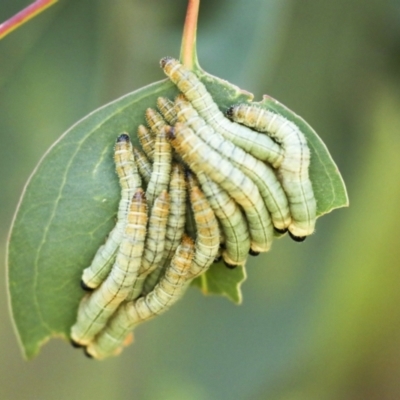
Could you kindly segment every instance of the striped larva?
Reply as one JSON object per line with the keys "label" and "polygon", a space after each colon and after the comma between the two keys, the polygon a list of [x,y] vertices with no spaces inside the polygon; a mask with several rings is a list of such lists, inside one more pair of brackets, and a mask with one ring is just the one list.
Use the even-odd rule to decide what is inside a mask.
{"label": "striped larva", "polygon": [[141,185],[141,180],[139,176],[132,151],[132,145],[128,134],[124,133],[117,138],[114,151],[114,160],[121,190],[121,197],[118,208],[117,221],[116,225],[110,233],[105,243],[98,249],[90,266],[83,271],[81,285],[86,290],[93,290],[101,284],[109,273],[113,263],[119,246],[123,237],[127,214],[128,214],[130,201],[133,195]]}
{"label": "striped larva", "polygon": [[310,159],[310,153],[305,136],[295,124],[281,115],[271,111],[254,105],[240,104],[230,108],[228,114],[236,121],[251,127],[261,132],[265,132],[281,144],[284,151],[284,158],[278,170],[282,183],[283,187],[286,192],[289,199],[289,203],[292,216],[292,224],[288,227],[292,237],[298,240],[302,240],[307,236],[313,233],[315,227],[316,215],[316,203],[311,182],[308,174]]}
{"label": "striped larva", "polygon": [[133,152],[139,174],[146,185],[148,185],[149,181],[150,181],[153,168],[150,162],[142,151],[135,147],[133,147]]}
{"label": "striped larva", "polygon": [[165,129],[162,129],[157,133],[155,141],[154,161],[153,165],[152,174],[146,190],[146,195],[149,207],[151,207],[155,198],[164,190],[167,190],[170,179],[171,165],[171,146],[167,138]]}
{"label": "striped larva", "polygon": [[174,108],[174,102],[171,100],[167,98],[163,97],[159,97],[157,100],[157,107],[169,125],[172,126],[177,122],[177,114]]}
{"label": "striped larva", "polygon": [[201,187],[217,217],[221,225],[224,238],[224,249],[222,252],[222,257],[227,265],[233,267],[237,265],[244,265],[250,248],[250,241],[247,223],[242,212],[236,202],[230,197],[228,193],[206,175],[202,172],[198,172],[197,177],[200,183]]}
{"label": "striped larva", "polygon": [[168,57],[161,59],[161,66],[166,74],[170,79],[188,99],[208,124],[212,126],[214,130],[222,134],[225,138],[260,160],[269,162],[275,168],[279,166],[283,158],[283,152],[279,145],[266,135],[259,134],[248,128],[234,123],[225,117],[214,101],[204,85],[195,74],[187,69],[175,59]]}
{"label": "striped larva", "polygon": [[125,339],[136,326],[168,310],[174,303],[180,299],[186,290],[191,279],[188,276],[194,253],[194,245],[191,238],[184,236],[173,257],[170,265],[167,267],[164,275],[151,292],[135,301],[123,302],[112,317],[107,325],[96,337],[92,343],[90,343],[86,350],[89,355],[97,359],[102,359],[119,353]]}
{"label": "striped larva", "polygon": [[251,249],[255,252],[263,252],[268,251],[271,245],[273,237],[273,230],[270,216],[264,204],[257,187],[245,174],[220,155],[199,138],[195,134],[192,130],[181,123],[177,123],[174,128],[171,128],[169,135],[172,145],[175,149],[189,165],[192,170],[196,173],[203,171],[213,180],[224,188],[242,207],[246,215],[251,239]]}
{"label": "striped larva", "polygon": [[255,158],[223,137],[204,121],[190,103],[182,96],[178,96],[175,101],[175,108],[178,114],[178,120],[185,123],[207,144],[230,161],[256,184],[267,208],[270,213],[274,227],[280,232],[286,232],[291,220],[287,198],[277,177],[273,169],[261,161]]}
{"label": "striped larva", "polygon": [[123,300],[124,301],[131,291],[138,274],[141,263],[145,240],[147,220],[147,207],[145,195],[142,189],[138,189],[132,199],[122,241],[121,241],[115,262],[110,273],[102,284],[86,298],[81,302],[78,310],[77,321],[71,329],[71,338],[73,342],[83,346],[88,344],[99,331],[104,328],[109,318],[115,311]]}
{"label": "striped larva", "polygon": [[220,239],[218,222],[212,209],[207,199],[199,187],[197,182],[192,175],[193,174],[188,173],[188,182],[190,190],[190,202],[194,217],[196,230],[195,253],[190,270],[190,275],[194,278],[200,275],[206,271],[214,261],[218,253],[220,245]]}
{"label": "striped larva", "polygon": [[150,130],[143,125],[139,125],[137,132],[137,135],[143,150],[149,160],[152,162],[154,161],[154,155],[155,139],[155,135],[151,134]]}
{"label": "striped larva", "polygon": [[164,265],[168,265],[175,252],[180,242],[184,232],[186,213],[187,185],[186,186],[185,174],[182,165],[175,163],[172,166],[171,178],[168,191],[170,196],[170,210],[167,223],[164,252],[162,259],[159,265],[147,278],[144,284],[143,293],[149,293],[154,287],[162,273]]}
{"label": "striped larva", "polygon": [[147,123],[154,135],[157,135],[163,131],[166,126],[168,126],[167,122],[164,119],[160,113],[159,113],[155,110],[151,108],[147,108],[149,109],[146,109],[145,116]]}
{"label": "striped larva", "polygon": [[154,270],[155,270],[161,261],[163,255],[165,242],[166,228],[168,218],[170,203],[169,194],[164,190],[157,198],[154,203],[149,220],[148,225],[145,245],[142,258],[142,262],[139,271],[137,280],[135,282],[131,293],[128,297],[128,299],[135,299],[140,295],[144,281],[149,274]]}

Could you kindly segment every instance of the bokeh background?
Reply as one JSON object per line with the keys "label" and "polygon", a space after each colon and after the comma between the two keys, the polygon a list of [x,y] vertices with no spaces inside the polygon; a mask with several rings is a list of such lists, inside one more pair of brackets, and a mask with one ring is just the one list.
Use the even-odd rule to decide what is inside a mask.
{"label": "bokeh background", "polygon": [[[4,273],[0,273],[0,399],[142,399],[146,400],[183,399],[363,400],[400,398],[400,255],[399,232],[400,204],[400,2],[396,0],[232,0],[202,1],[198,33],[199,62],[208,71],[254,93],[257,99],[267,92],[303,116],[318,132],[341,170],[349,192],[351,207],[335,211],[319,220],[316,234],[300,245],[285,238],[275,243],[271,252],[248,262],[248,279],[243,286],[244,302],[238,307],[220,297],[204,297],[194,288],[171,311],[136,330],[136,343],[119,357],[103,362],[88,360],[62,340],[51,340],[34,361],[23,361],[9,315],[5,280],[5,252],[7,233],[24,184],[45,150],[69,127],[92,110],[124,94],[164,77],[157,63],[163,55],[178,56],[187,0],[63,0],[0,42],[0,266]],[[28,4],[29,0],[1,0],[0,21],[5,20]]]}

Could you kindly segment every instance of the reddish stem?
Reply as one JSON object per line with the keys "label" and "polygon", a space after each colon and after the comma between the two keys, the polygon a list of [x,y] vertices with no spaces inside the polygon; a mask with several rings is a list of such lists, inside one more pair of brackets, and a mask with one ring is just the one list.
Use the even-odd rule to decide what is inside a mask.
{"label": "reddish stem", "polygon": [[0,39],[1,39],[8,34],[38,14],[58,1],[59,0],[36,0],[36,1],[0,25]]}
{"label": "reddish stem", "polygon": [[196,37],[198,16],[199,10],[200,0],[189,0],[188,5],[185,22],[183,34],[182,44],[181,51],[181,60],[183,64],[189,69],[193,69],[194,64],[197,63],[196,42]]}

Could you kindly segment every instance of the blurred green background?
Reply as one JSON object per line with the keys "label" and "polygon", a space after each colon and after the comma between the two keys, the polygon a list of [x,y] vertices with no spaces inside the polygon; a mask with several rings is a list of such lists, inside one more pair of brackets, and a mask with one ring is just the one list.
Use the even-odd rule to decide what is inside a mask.
{"label": "blurred green background", "polygon": [[[5,273],[1,274],[0,331],[0,399],[194,399],[311,400],[340,399],[400,399],[400,250],[398,229],[400,213],[400,0],[220,0],[201,3],[198,37],[199,60],[204,69],[254,93],[257,100],[266,92],[306,118],[329,148],[347,184],[352,207],[332,212],[318,221],[316,234],[300,245],[286,238],[275,243],[271,252],[248,262],[248,278],[243,287],[244,302],[239,308],[223,298],[203,296],[192,288],[183,300],[168,313],[136,330],[136,343],[117,358],[102,362],[90,361],[63,341],[51,340],[36,359],[28,363],[22,359],[7,307]],[[156,80],[165,78],[157,63],[163,55],[179,56],[180,40],[186,7],[186,0],[97,0],[63,0],[0,42],[0,268],[5,271],[5,252],[7,233],[24,184],[43,153],[68,127],[97,107]],[[30,2],[26,0],[1,0],[0,21],[4,21]]]}

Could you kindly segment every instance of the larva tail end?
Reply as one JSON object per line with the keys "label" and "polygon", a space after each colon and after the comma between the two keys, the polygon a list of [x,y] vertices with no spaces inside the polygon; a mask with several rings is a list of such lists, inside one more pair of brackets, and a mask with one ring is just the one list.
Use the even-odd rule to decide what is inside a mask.
{"label": "larva tail end", "polygon": [[89,286],[82,280],[81,279],[80,284],[81,288],[86,291],[88,292],[92,292],[95,288],[93,288]]}
{"label": "larva tail end", "polygon": [[130,142],[130,138],[128,134],[128,133],[125,132],[118,136],[118,137],[116,141],[117,143],[124,142],[128,143]]}
{"label": "larva tail end", "polygon": [[258,256],[260,253],[261,252],[250,249],[249,251],[249,255],[254,256]]}
{"label": "larva tail end", "polygon": [[160,61],[160,67],[164,69],[168,62],[173,61],[174,61],[174,58],[169,56],[165,57],[163,57]]}
{"label": "larva tail end", "polygon": [[306,238],[306,236],[303,236],[301,237],[293,235],[289,230],[289,234],[293,241],[294,240],[296,242],[303,242]]}
{"label": "larva tail end", "polygon": [[275,232],[279,234],[280,235],[282,235],[288,232],[288,229],[287,228],[283,229],[279,229],[275,227],[274,228]]}

